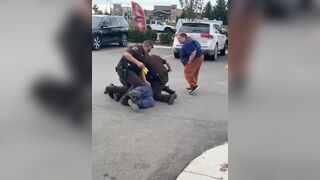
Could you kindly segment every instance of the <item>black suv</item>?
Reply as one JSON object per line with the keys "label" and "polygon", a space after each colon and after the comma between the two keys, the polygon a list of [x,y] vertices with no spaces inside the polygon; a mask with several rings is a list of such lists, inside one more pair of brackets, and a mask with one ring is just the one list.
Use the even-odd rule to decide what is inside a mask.
{"label": "black suv", "polygon": [[109,43],[118,43],[123,47],[127,46],[129,25],[123,17],[119,16],[97,15],[92,15],[92,45],[93,49],[98,50],[103,45],[105,45]]}

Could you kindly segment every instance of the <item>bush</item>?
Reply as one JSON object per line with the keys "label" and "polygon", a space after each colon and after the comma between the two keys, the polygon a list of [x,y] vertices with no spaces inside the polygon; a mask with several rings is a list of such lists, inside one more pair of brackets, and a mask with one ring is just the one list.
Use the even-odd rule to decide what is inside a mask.
{"label": "bush", "polygon": [[146,38],[146,34],[143,32],[139,30],[129,30],[128,37],[129,41],[139,43],[143,42]]}
{"label": "bush", "polygon": [[153,41],[154,43],[157,39],[157,32],[156,31],[148,30],[147,29],[146,35],[146,39],[149,40]]}
{"label": "bush", "polygon": [[172,33],[162,33],[159,35],[160,41],[160,43],[163,44],[172,44],[173,42],[173,37]]}
{"label": "bush", "polygon": [[139,43],[143,42],[145,40],[150,40],[154,42],[157,40],[157,32],[149,30],[145,33],[140,30],[129,30],[128,37],[129,41]]}

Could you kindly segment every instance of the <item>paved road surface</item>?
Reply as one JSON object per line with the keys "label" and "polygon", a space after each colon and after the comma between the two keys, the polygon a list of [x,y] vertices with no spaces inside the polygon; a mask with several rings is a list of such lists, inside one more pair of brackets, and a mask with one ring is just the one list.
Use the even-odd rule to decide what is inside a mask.
{"label": "paved road surface", "polygon": [[92,56],[93,72],[93,87],[92,91],[93,105],[93,139],[92,143],[93,165],[93,180],[174,180],[190,161],[206,150],[222,144],[228,141],[227,124],[228,90],[227,83],[227,70],[223,68],[227,63],[227,56],[220,56],[217,62],[205,61],[200,72],[199,82],[200,88],[197,95],[191,96],[186,93],[185,87],[187,86],[183,74],[183,67],[178,59],[174,59],[172,55],[172,50],[166,49],[154,49],[151,53],[159,55],[166,58],[171,65],[173,70],[170,75],[170,79],[169,83],[170,87],[177,91],[178,97],[174,105],[170,106],[163,103],[157,102],[154,108],[140,111],[139,113],[134,113],[130,109],[112,100],[102,92],[107,84],[112,83],[119,84],[118,77],[114,70],[115,66],[122,55],[124,48],[120,48],[115,46],[111,46],[98,51],[94,51]]}

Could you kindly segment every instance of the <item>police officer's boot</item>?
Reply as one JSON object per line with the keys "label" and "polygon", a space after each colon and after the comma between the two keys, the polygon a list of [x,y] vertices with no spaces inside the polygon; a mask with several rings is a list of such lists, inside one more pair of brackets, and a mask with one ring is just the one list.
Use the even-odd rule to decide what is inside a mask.
{"label": "police officer's boot", "polygon": [[173,90],[168,87],[170,86],[166,86],[163,88],[163,92],[164,91],[170,94],[170,95],[175,94],[177,93]]}
{"label": "police officer's boot", "polygon": [[118,102],[123,96],[123,94],[119,93],[113,93],[113,96],[114,100]]}
{"label": "police officer's boot", "polygon": [[177,95],[175,94],[171,94],[168,102],[169,105],[172,105],[177,97]]}
{"label": "police officer's boot", "polygon": [[104,94],[108,94],[110,98],[114,99],[114,97],[113,93],[109,92],[112,90],[110,89],[114,87],[114,84],[112,83],[107,86],[106,87],[104,91]]}

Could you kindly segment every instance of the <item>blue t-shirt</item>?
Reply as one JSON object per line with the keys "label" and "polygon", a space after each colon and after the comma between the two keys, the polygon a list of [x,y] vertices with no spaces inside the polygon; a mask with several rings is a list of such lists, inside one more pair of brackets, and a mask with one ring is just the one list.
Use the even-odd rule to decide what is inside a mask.
{"label": "blue t-shirt", "polygon": [[191,39],[184,42],[180,52],[181,61],[183,65],[186,65],[188,63],[189,59],[190,55],[191,57],[192,52],[196,51],[196,54],[194,59],[196,59],[202,56],[203,54],[202,50],[201,49],[201,45],[195,40],[194,40]]}

